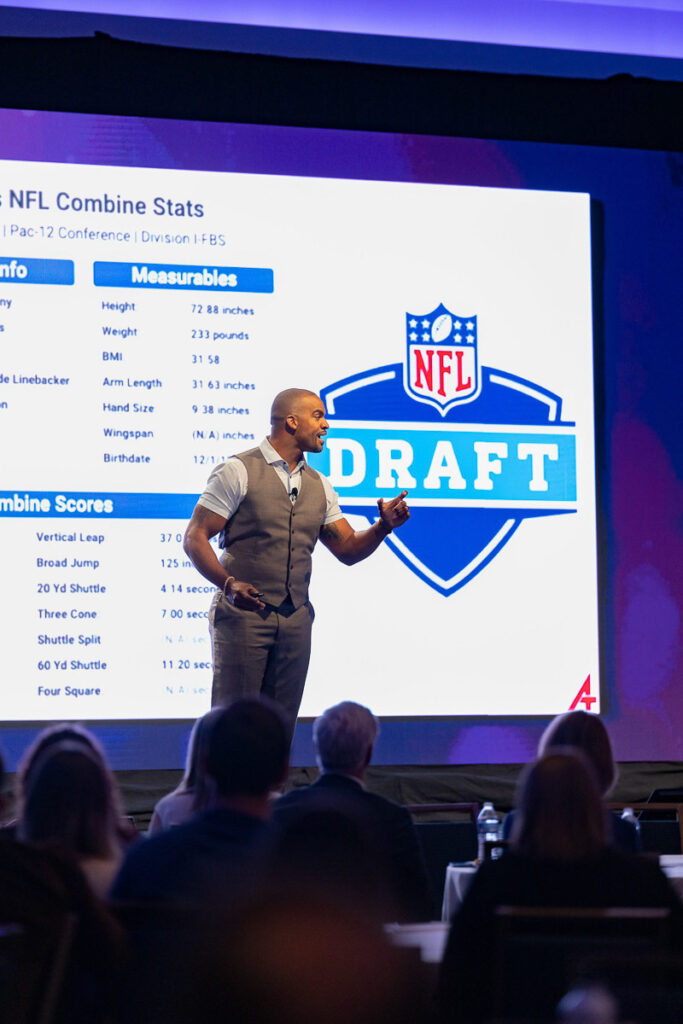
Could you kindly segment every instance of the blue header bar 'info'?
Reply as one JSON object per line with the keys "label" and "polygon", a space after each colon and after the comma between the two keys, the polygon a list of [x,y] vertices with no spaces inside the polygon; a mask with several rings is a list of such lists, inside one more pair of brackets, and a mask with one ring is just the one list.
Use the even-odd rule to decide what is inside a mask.
{"label": "blue header bar 'info'", "polygon": [[74,285],[74,262],[70,260],[52,259],[39,259],[21,258],[14,256],[0,256],[0,284],[18,283],[22,284],[59,285]]}

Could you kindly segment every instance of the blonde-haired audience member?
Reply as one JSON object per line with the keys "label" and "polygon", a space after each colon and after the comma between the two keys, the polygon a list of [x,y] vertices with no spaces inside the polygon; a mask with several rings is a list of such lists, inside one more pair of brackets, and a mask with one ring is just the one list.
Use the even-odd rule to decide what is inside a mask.
{"label": "blonde-haired audience member", "polygon": [[210,790],[211,782],[206,772],[208,743],[212,727],[220,713],[220,708],[215,708],[195,721],[189,738],[184,776],[177,788],[159,800],[154,809],[147,834],[152,835],[190,820],[195,813],[206,808],[210,800]]}
{"label": "blonde-haired audience member", "polygon": [[[598,715],[581,710],[576,710],[560,714],[552,720],[543,733],[538,745],[538,757],[558,748],[575,748],[583,753],[590,764],[595,776],[601,794],[604,800],[615,784],[618,775],[608,731]],[[632,823],[605,809],[608,842],[629,853],[639,853],[643,850],[640,833]],[[513,832],[516,812],[512,811],[504,820],[503,837],[509,839]]]}

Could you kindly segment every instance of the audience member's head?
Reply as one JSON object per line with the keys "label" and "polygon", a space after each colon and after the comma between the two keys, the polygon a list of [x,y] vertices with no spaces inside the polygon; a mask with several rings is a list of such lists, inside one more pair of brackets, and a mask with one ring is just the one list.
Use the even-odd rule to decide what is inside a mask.
{"label": "audience member's head", "polygon": [[206,773],[213,781],[217,795],[222,798],[249,797],[265,797],[285,780],[288,765],[289,739],[283,716],[275,704],[267,700],[255,698],[241,698],[219,710],[210,726],[206,755]]}
{"label": "audience member's head", "polygon": [[597,715],[581,710],[574,710],[556,717],[545,730],[539,743],[538,754],[542,755],[557,747],[572,747],[580,749],[590,761],[603,797],[609,792],[616,780],[616,771],[610,739],[604,724]]}
{"label": "audience member's head", "polygon": [[554,748],[525,770],[520,782],[517,805],[518,813],[513,832],[513,844],[521,854],[537,859],[561,862],[587,860],[597,856],[605,845],[605,818],[598,784],[590,762],[577,748]]}
{"label": "audience member's head", "polygon": [[109,773],[99,757],[86,745],[69,741],[48,745],[34,761],[25,780],[24,801],[18,831],[21,839],[36,842],[49,842],[69,851],[79,858],[95,857],[107,858],[112,856],[117,844],[116,832],[117,812]]}
{"label": "audience member's head", "polygon": [[313,723],[313,738],[320,769],[361,778],[370,761],[373,748],[378,732],[378,721],[368,708],[351,701],[344,701],[328,709]]}
{"label": "audience member's head", "polygon": [[44,728],[25,751],[18,766],[15,784],[15,790],[18,810],[21,815],[24,799],[24,795],[34,768],[44,751],[51,747],[67,742],[87,749],[108,770],[107,759],[103,748],[95,736],[85,728],[75,723],[60,723]]}
{"label": "audience member's head", "polygon": [[206,774],[209,740],[213,726],[223,710],[222,708],[214,708],[195,721],[190,734],[187,751],[184,777],[176,792],[194,792],[194,810],[202,810],[209,799],[206,783]]}

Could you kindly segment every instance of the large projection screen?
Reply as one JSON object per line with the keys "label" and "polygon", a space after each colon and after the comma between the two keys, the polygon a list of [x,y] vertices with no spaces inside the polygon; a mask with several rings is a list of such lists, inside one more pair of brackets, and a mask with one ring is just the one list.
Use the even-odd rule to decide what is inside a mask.
{"label": "large projection screen", "polygon": [[[192,719],[209,708],[211,678],[207,610],[214,588],[191,567],[180,545],[185,524],[213,466],[266,436],[271,398],[284,387],[305,386],[323,394],[331,424],[324,451],[310,463],[331,478],[350,523],[362,529],[376,518],[376,500],[407,489],[413,517],[369,561],[349,569],[318,548],[311,591],[316,613],[312,662],[301,715],[313,716],[338,699],[359,699],[383,717],[551,715],[576,705],[600,710],[598,638],[590,194],[580,191],[347,177],[332,159],[326,172],[283,173],[280,165],[243,171],[263,129],[223,129],[224,160],[209,146],[212,127],[114,118],[5,112],[0,168],[0,433],[3,455],[0,513],[5,574],[14,582],[5,615],[4,654],[15,684],[2,690],[0,713],[5,721]],[[314,141],[345,133],[298,130],[297,142]],[[24,150],[15,141],[23,124]]]}

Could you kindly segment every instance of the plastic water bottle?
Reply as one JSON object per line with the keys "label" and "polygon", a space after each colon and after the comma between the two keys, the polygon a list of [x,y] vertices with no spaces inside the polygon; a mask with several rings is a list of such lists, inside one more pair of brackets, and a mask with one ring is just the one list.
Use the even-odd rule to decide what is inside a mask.
{"label": "plastic water bottle", "polygon": [[[477,818],[478,850],[478,859],[480,863],[484,861],[485,857],[485,842],[490,841],[498,841],[501,837],[501,822],[492,802],[485,802]],[[500,855],[500,851],[493,850],[491,855],[494,859]]]}
{"label": "plastic water bottle", "polygon": [[622,812],[621,819],[631,824],[639,837],[641,830],[640,823],[634,812],[633,808],[629,807],[625,807]]}

